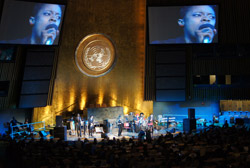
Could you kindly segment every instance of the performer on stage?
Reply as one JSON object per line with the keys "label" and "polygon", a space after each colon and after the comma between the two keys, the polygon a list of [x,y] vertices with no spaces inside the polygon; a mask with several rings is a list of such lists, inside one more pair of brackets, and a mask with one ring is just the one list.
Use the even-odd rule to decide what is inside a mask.
{"label": "performer on stage", "polygon": [[152,134],[153,136],[153,129],[154,131],[153,127],[154,119],[153,118],[153,114],[151,114],[148,118],[148,129]]}
{"label": "performer on stage", "polygon": [[94,125],[94,120],[93,115],[91,115],[88,121],[89,132],[89,136],[93,137]]}
{"label": "performer on stage", "polygon": [[29,119],[27,117],[24,122],[24,124],[28,124],[29,123]]}
{"label": "performer on stage", "polygon": [[28,124],[26,125],[24,125],[23,128],[26,132],[27,133],[29,133],[33,131],[34,129],[33,125],[31,125],[29,124],[29,120],[27,117],[24,122],[24,124]]}
{"label": "performer on stage", "polygon": [[[10,128],[17,125],[18,124],[22,124],[22,123],[16,120],[14,116],[13,116],[12,120],[10,122]],[[19,127],[14,127],[13,130],[19,132]]]}
{"label": "performer on stage", "polygon": [[83,128],[83,132],[84,136],[85,136],[87,124],[87,121],[83,119],[81,123],[82,123],[81,126]]}
{"label": "performer on stage", "polygon": [[76,121],[76,126],[77,136],[79,137],[83,136],[81,134],[81,117],[79,113],[78,113],[76,119],[75,123]]}
{"label": "performer on stage", "polygon": [[123,123],[120,115],[119,115],[117,120],[118,132],[118,136],[121,136],[122,130],[122,125]]}
{"label": "performer on stage", "polygon": [[74,119],[72,116],[71,119],[67,120],[70,122],[70,134],[68,135],[75,135],[75,128],[76,128]]}
{"label": "performer on stage", "polygon": [[144,115],[144,113],[140,113],[139,120],[139,125],[138,125],[140,129],[140,130],[144,128],[143,127],[145,122]]}
{"label": "performer on stage", "polygon": [[133,134],[134,133],[136,132],[136,117],[134,117],[131,124]]}

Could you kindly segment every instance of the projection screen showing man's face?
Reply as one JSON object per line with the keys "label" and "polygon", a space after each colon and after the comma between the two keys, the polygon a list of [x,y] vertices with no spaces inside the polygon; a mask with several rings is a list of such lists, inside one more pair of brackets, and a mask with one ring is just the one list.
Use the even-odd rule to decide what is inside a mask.
{"label": "projection screen showing man's face", "polygon": [[65,6],[64,5],[43,3],[26,2],[18,1],[7,1],[4,5],[1,21],[0,30],[0,43],[5,44],[20,44],[43,45],[58,45],[59,38],[62,20]]}
{"label": "projection screen showing man's face", "polygon": [[156,7],[149,7],[148,10],[149,37],[149,44],[174,44],[197,43],[218,43],[218,11],[216,5],[192,5],[194,6]]}

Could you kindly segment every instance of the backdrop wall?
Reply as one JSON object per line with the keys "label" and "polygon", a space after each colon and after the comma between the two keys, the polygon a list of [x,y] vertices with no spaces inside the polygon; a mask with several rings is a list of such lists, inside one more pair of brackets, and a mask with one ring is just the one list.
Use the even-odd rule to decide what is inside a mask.
{"label": "backdrop wall", "polygon": [[[43,120],[48,124],[55,124],[55,116],[60,115],[65,112],[78,112],[88,107],[104,106],[109,107],[118,106],[122,106],[125,114],[132,111],[138,113],[143,112],[147,115],[153,112],[153,102],[143,100],[144,90],[144,72],[145,48],[146,4],[145,0],[119,0],[121,1],[113,0],[105,1],[93,0],[89,1],[75,0],[68,0],[59,51],[56,76],[53,93],[52,105],[46,107],[34,109],[33,121],[39,121]],[[75,51],[81,39],[88,35],[94,33],[101,33],[110,37],[113,41],[115,45],[117,53],[117,61],[115,67],[107,74],[101,77],[95,78],[84,75],[78,70],[74,60],[75,55]]]}

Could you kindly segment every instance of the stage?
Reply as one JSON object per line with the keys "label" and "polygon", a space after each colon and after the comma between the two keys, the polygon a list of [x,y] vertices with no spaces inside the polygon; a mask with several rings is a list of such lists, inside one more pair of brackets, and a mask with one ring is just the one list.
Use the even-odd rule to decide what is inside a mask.
{"label": "stage", "polygon": [[[116,132],[106,133],[106,136],[110,139],[117,138],[115,139],[120,139],[124,138],[126,139],[133,138],[137,139],[138,137],[138,133],[129,132],[125,131],[123,131],[121,135],[122,136],[118,136],[118,132]],[[87,133],[84,137],[84,135],[81,137],[76,136],[78,135],[69,135],[69,131],[68,130],[67,137],[67,141],[77,141],[79,137],[82,141],[83,140],[86,138],[91,141],[95,138],[99,141],[103,139],[101,136],[101,133],[94,133],[93,136],[89,136]],[[164,135],[166,134],[166,131],[164,130],[159,131],[155,130],[152,137],[153,138],[159,137],[161,134]],[[173,134],[179,133],[180,132],[177,132]]]}
{"label": "stage", "polygon": [[[66,127],[59,127],[63,130],[61,135],[60,133],[60,137],[56,136],[55,132],[55,128],[54,131],[44,130],[46,131],[33,132],[30,134],[16,136],[15,139],[20,140],[24,139],[31,140],[29,139],[40,140],[42,137],[44,140],[48,140],[52,139],[56,140],[56,141],[60,139],[66,141],[79,141],[79,137],[82,142],[86,139],[90,140],[88,141],[92,141],[96,138],[98,142],[102,140],[105,137],[101,135],[103,134],[101,132],[97,132],[97,130],[94,131],[93,136],[89,136],[88,128],[84,136],[83,129],[82,130],[82,136],[78,137],[76,131],[73,131],[69,129],[66,129]],[[158,137],[162,135],[166,135],[167,131],[173,134],[173,136],[174,136],[180,133],[184,133],[182,124],[178,124],[173,127],[174,126],[158,126],[156,130],[155,128],[152,135],[151,133],[151,136],[153,139]],[[130,130],[124,129],[123,130],[121,136],[118,136],[118,129],[119,128],[115,127],[112,129],[110,129],[108,133],[104,133],[103,130],[101,129],[105,136],[111,139],[115,138],[116,139],[123,139],[123,138],[127,139],[132,138],[137,139],[139,133],[137,132],[131,132]],[[192,132],[200,132],[200,131],[208,128],[208,126],[206,126],[206,127],[202,125],[196,124],[196,129]],[[222,126],[222,124],[215,124],[215,126]],[[145,140],[146,138],[146,130],[145,132]]]}
{"label": "stage", "polygon": [[[95,138],[99,143],[100,141],[105,138],[101,136],[101,133],[97,133],[95,132],[94,131],[93,136],[89,136],[88,132],[87,130],[85,135],[84,135],[82,130],[82,135],[81,137],[76,136],[78,135],[73,133],[72,132],[71,130],[67,130],[67,135],[62,138],[58,138],[51,135],[49,131],[46,131],[45,135],[38,132],[33,132],[32,134],[28,135],[22,135],[16,136],[15,140],[21,140],[25,139],[29,140],[33,139],[36,141],[40,140],[41,138],[44,140],[49,140],[53,139],[56,141],[58,141],[60,139],[66,141],[78,141],[79,139],[79,137],[81,141],[85,141],[83,140],[87,139],[90,141],[94,141]],[[138,137],[138,133],[134,132],[130,132],[126,130],[123,130],[121,136],[118,136],[118,129],[114,128],[113,130],[108,133],[105,133],[105,135],[110,139],[114,139],[112,138],[119,139],[123,139],[123,138],[127,139],[132,138],[137,139]],[[175,130],[177,131],[173,132],[173,128],[169,128],[169,129],[154,130],[153,134],[151,134],[153,139],[158,137],[161,135],[166,135],[167,132],[171,132],[174,136],[183,131]],[[146,138],[146,131],[145,133],[145,140]]]}

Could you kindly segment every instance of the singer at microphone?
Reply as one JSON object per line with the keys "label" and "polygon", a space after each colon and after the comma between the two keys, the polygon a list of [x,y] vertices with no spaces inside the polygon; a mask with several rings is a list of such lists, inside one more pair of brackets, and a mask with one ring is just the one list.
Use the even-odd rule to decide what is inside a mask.
{"label": "singer at microphone", "polygon": [[62,13],[62,8],[60,5],[54,4],[44,4],[38,3],[36,7],[33,8],[38,9],[34,13],[29,19],[30,24],[32,27],[32,31],[30,39],[30,44],[50,45],[54,45],[56,38],[59,34],[59,30],[58,29],[60,25]]}
{"label": "singer at microphone", "polygon": [[199,36],[202,40],[202,43],[211,43],[213,38],[212,38],[215,33],[216,33],[215,28],[213,25],[209,24],[204,24],[199,27],[199,31],[197,31],[198,38]]}
{"label": "singer at microphone", "polygon": [[186,43],[212,43],[214,38],[217,33],[217,31],[215,27],[216,23],[216,19],[215,6],[211,5],[199,5],[195,6],[186,6],[183,10],[182,8],[183,14],[183,19],[179,19],[178,22],[179,26],[183,27],[184,33],[184,38]]}
{"label": "singer at microphone", "polygon": [[183,36],[178,37],[165,40],[155,41],[151,42],[151,44],[164,44],[179,43],[177,44],[184,43],[212,43],[216,34],[217,34],[216,25],[216,12],[217,10],[215,5],[195,5],[191,6],[183,6],[180,10],[180,16],[178,20],[178,24],[183,31]]}
{"label": "singer at microphone", "polygon": [[32,15],[28,18],[29,24],[31,27],[31,32],[27,32],[23,33],[28,35],[25,37],[6,41],[5,39],[2,43],[17,44],[24,44],[45,45],[53,45],[58,43],[59,29],[61,21],[61,19],[64,7],[63,6],[58,4],[40,3],[35,3],[32,9],[29,9],[32,11]]}
{"label": "singer at microphone", "polygon": [[[56,34],[56,32],[58,29],[57,25],[53,24],[51,24],[47,26],[45,30],[47,30],[46,34],[47,33],[48,34],[47,40],[45,42],[46,45],[52,45],[54,40],[53,39],[53,33]],[[48,35],[50,35],[51,33],[51,36]]]}
{"label": "singer at microphone", "polygon": [[203,41],[203,43],[210,43],[210,39],[209,36],[204,36]]}
{"label": "singer at microphone", "polygon": [[47,45],[52,45],[52,38],[50,37],[49,36],[45,43]]}

